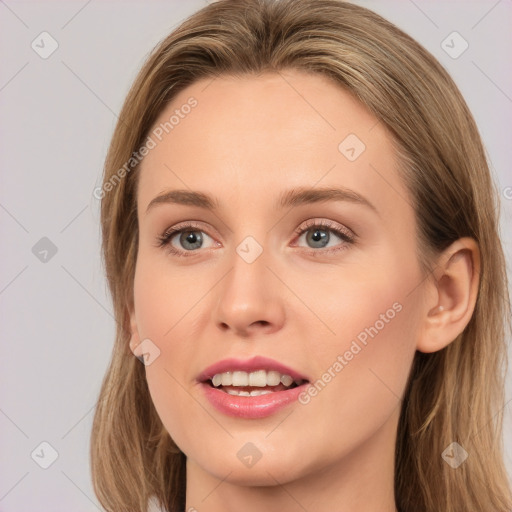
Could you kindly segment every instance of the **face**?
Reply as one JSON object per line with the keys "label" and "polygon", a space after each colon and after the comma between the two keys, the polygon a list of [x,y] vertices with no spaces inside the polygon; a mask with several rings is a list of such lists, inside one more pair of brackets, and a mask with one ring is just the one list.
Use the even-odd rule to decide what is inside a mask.
{"label": "face", "polygon": [[296,480],[345,461],[371,444],[376,452],[391,454],[403,392],[414,355],[421,303],[421,274],[416,255],[415,219],[408,193],[399,177],[390,135],[374,116],[345,91],[322,76],[290,71],[279,74],[200,80],[181,92],[159,117],[150,136],[155,143],[141,165],[137,199],[140,232],[131,320],[137,343],[149,353],[145,370],[150,393],[162,422],[191,465],[230,482],[261,484]]}

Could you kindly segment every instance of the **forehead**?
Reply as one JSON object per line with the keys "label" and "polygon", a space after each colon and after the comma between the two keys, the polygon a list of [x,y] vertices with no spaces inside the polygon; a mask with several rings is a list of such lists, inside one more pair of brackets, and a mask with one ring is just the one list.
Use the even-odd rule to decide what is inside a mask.
{"label": "forehead", "polygon": [[401,187],[396,170],[396,161],[389,133],[367,109],[349,93],[329,79],[321,75],[289,70],[259,75],[224,76],[199,80],[180,92],[160,114],[149,134],[156,144],[142,161],[139,187],[139,207],[147,205],[154,195],[167,188],[187,188],[210,192],[215,196],[247,201],[261,195],[270,196],[273,188],[279,189],[318,184],[327,186],[342,185],[376,197],[386,181],[390,187]]}

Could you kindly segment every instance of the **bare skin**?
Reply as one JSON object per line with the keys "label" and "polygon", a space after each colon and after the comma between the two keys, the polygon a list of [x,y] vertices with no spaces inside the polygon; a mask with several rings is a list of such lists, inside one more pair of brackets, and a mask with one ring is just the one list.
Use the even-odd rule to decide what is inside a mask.
{"label": "bare skin", "polygon": [[[466,326],[474,309],[479,271],[478,249],[473,239],[460,239],[438,257],[436,271],[425,279],[416,256],[415,217],[408,192],[397,173],[397,163],[388,131],[352,96],[323,77],[290,70],[286,73],[200,80],[181,92],[160,116],[155,126],[165,121],[193,95],[198,105],[151,150],[142,163],[137,199],[140,234],[131,318],[133,351],[137,353],[141,340],[150,339],[161,353],[145,370],[153,402],[168,432],[187,457],[187,508],[203,512],[297,512],[301,511],[394,512],[394,451],[401,400],[415,351],[434,352],[448,345]],[[246,360],[257,354],[272,358],[308,376],[310,383],[322,378],[330,381],[305,403],[294,402],[270,416],[258,419],[236,418],[217,411],[204,396],[196,376],[208,366],[229,356]],[[283,192],[299,187],[349,189],[373,206],[351,200],[328,200],[279,208],[275,204]],[[161,203],[146,209],[155,197],[170,189],[200,191],[219,201],[216,212],[192,205]],[[186,221],[194,221],[193,233],[203,238],[196,249],[177,233],[170,245],[187,256],[172,255],[167,246],[158,247],[158,236]],[[263,250],[250,264],[235,249],[250,235]],[[256,464],[248,468],[236,454],[250,441],[262,455]],[[356,152],[337,148],[349,134],[355,134],[367,147],[351,162]],[[311,237],[318,230],[328,242],[325,248]],[[331,230],[342,229],[354,236],[351,243]],[[340,354],[346,364],[333,368]],[[375,334],[360,341],[366,328]],[[354,339],[362,349],[355,354]],[[331,379],[322,376],[330,370]]]}

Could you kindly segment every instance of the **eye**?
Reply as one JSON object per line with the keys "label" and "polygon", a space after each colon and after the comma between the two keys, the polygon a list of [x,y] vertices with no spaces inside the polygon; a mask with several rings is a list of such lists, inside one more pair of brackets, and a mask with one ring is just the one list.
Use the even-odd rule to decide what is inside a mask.
{"label": "eye", "polygon": [[[295,233],[299,236],[298,241],[304,239],[311,249],[327,249],[324,251],[311,251],[317,253],[322,252],[322,253],[344,249],[350,244],[354,243],[355,239],[355,235],[351,230],[331,221],[325,220],[311,219],[297,229]],[[336,239],[341,240],[342,243],[335,244]]]}
{"label": "eye", "polygon": [[[331,221],[323,219],[311,219],[300,226],[295,232],[299,242],[304,238],[309,247],[309,252],[316,255],[342,250],[355,242],[356,236],[351,230]],[[201,225],[192,221],[187,221],[165,231],[162,235],[157,237],[157,246],[166,248],[169,253],[181,257],[189,257],[199,253],[198,249],[206,249],[221,245],[204,232]],[[205,245],[209,240],[209,245]]]}
{"label": "eye", "polygon": [[[166,247],[169,253],[179,256],[190,256],[195,253],[197,249],[204,249],[204,243],[208,240],[213,241],[213,239],[202,230],[200,225],[192,222],[187,222],[176,226],[168,230],[162,235],[158,237],[158,247]],[[216,244],[210,244],[211,247]]]}

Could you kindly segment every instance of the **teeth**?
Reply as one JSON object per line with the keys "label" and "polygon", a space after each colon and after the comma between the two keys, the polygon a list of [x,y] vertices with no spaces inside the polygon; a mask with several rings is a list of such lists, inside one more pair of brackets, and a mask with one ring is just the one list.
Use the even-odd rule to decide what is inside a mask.
{"label": "teeth", "polygon": [[223,386],[227,386],[232,385],[232,376],[231,372],[225,372],[219,375],[221,375],[221,383]]}
{"label": "teeth", "polygon": [[235,386],[248,386],[249,384],[249,376],[246,372],[240,371],[234,371],[232,375],[232,385]]}
{"label": "teeth", "polygon": [[293,379],[291,376],[287,375],[282,375],[281,378],[281,382],[283,385],[288,387],[289,386],[293,383]]}
{"label": "teeth", "polygon": [[231,395],[242,396],[258,396],[266,394],[273,393],[272,391],[268,390],[252,390],[251,392],[234,390],[235,389],[226,389],[227,393]]}
{"label": "teeth", "polygon": [[[212,382],[214,387],[225,386],[230,386],[243,387],[248,386],[255,387],[278,386],[281,382],[284,386],[288,387],[293,384],[294,380],[291,376],[285,374],[281,374],[277,371],[271,371],[260,370],[249,373],[244,371],[225,372],[213,375]],[[303,382],[300,380],[295,380],[296,384],[300,385]],[[240,395],[243,396],[250,396],[248,395]]]}
{"label": "teeth", "polygon": [[269,386],[276,386],[280,383],[281,379],[281,374],[277,371],[270,371],[268,372],[267,373],[267,382]]}
{"label": "teeth", "polygon": [[248,382],[249,386],[260,387],[265,387],[267,382],[266,371],[264,370],[258,370],[260,371],[253,372],[248,375]]}

